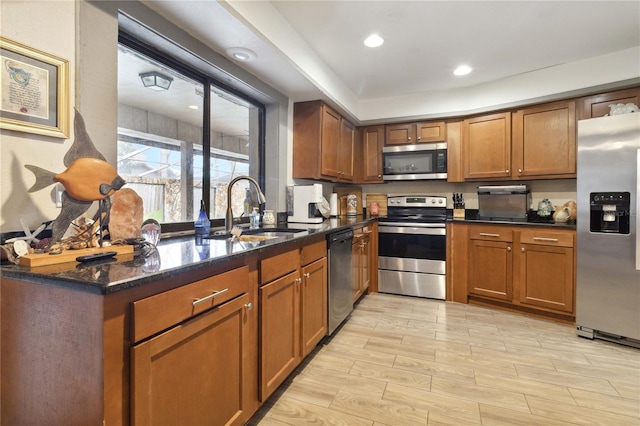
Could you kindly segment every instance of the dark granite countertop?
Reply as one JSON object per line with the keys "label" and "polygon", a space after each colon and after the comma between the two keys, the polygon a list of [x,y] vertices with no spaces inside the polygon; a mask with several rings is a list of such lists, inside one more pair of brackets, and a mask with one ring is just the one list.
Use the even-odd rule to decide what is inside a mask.
{"label": "dark granite countertop", "polygon": [[558,223],[554,222],[551,216],[545,217],[539,217],[536,211],[531,211],[529,212],[526,220],[513,220],[494,218],[490,219],[478,217],[478,210],[468,209],[465,212],[465,218],[453,218],[452,211],[448,216],[447,220],[451,222],[455,222],[479,224],[496,224],[522,226],[533,226],[550,227],[560,229],[576,229],[576,222],[562,222]]}
{"label": "dark granite countertop", "polygon": [[126,289],[150,283],[198,269],[222,264],[253,253],[269,250],[279,245],[302,241],[317,236],[368,223],[373,220],[360,216],[352,218],[330,218],[319,224],[278,224],[278,229],[289,228],[302,231],[277,238],[261,241],[244,242],[240,241],[233,242],[217,239],[209,239],[205,244],[197,245],[193,235],[161,239],[156,252],[145,258],[139,257],[122,261],[117,257],[100,261],[86,263],[70,262],[56,265],[31,268],[8,263],[0,265],[0,276],[13,279],[48,285],[62,286],[92,293],[105,295]]}

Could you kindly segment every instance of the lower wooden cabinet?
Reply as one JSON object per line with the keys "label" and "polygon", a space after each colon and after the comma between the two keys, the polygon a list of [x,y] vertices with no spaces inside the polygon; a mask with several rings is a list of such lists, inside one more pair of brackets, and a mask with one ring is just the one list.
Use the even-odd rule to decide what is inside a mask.
{"label": "lower wooden cabinet", "polygon": [[[257,378],[249,376],[250,348],[254,339],[249,322],[250,315],[254,315],[252,300],[249,291],[243,291],[249,283],[246,267],[202,281],[215,286],[226,286],[225,297],[230,297],[229,301],[216,305],[215,298],[200,293],[199,282],[157,295],[134,303],[134,322],[145,330],[145,322],[156,323],[161,311],[167,318],[178,314],[181,309],[166,309],[170,306],[188,305],[192,309],[200,305],[209,305],[208,310],[187,319],[161,333],[133,346],[131,350],[131,420],[133,425],[175,424],[240,425],[245,423],[252,414],[247,398],[247,387]],[[191,289],[195,290],[196,302],[190,297],[183,295]]]}
{"label": "lower wooden cabinet", "polygon": [[264,402],[284,381],[293,371],[305,356],[309,354],[326,334],[327,328],[327,275],[326,242],[323,240],[317,243],[277,255],[261,261],[261,286],[259,290],[260,333],[260,372],[259,399]]}
{"label": "lower wooden cabinet", "polygon": [[353,302],[357,301],[361,296],[367,292],[370,286],[371,278],[372,249],[371,238],[371,231],[369,227],[365,227],[354,230],[354,238],[352,246],[352,263],[353,285]]}
{"label": "lower wooden cabinet", "polygon": [[466,241],[451,241],[447,244],[467,251],[467,257],[453,252],[450,257],[455,262],[448,267],[448,271],[457,271],[463,267],[464,273],[455,272],[457,280],[464,279],[465,283],[455,282],[450,285],[451,291],[457,295],[455,300],[465,302],[460,296],[466,287],[467,298],[488,303],[495,301],[504,306],[520,307],[531,312],[554,315],[559,318],[570,319],[575,318],[575,231],[568,229],[555,229],[544,227],[472,224],[466,224],[452,225],[457,229],[452,234],[454,238],[466,238]]}
{"label": "lower wooden cabinet", "polygon": [[265,401],[273,392],[293,371],[300,361],[299,339],[300,335],[300,321],[299,317],[300,303],[300,280],[299,270],[295,271],[259,288],[260,310],[260,380],[260,400]]}
{"label": "lower wooden cabinet", "polygon": [[247,419],[243,404],[243,384],[246,370],[243,365],[243,356],[250,344],[245,326],[249,296],[245,294],[238,298],[134,347],[132,353],[133,424],[140,425],[165,424],[242,425]]}
{"label": "lower wooden cabinet", "polygon": [[301,345],[302,357],[307,356],[324,337],[327,333],[327,274],[328,270],[326,256],[310,264],[302,267],[302,279],[300,299],[301,335]]}
{"label": "lower wooden cabinet", "polygon": [[554,311],[558,311],[573,314],[574,310],[574,289],[575,285],[574,244],[573,234],[569,232],[525,231],[520,234],[520,247],[518,255],[520,272],[518,279],[519,303]]}

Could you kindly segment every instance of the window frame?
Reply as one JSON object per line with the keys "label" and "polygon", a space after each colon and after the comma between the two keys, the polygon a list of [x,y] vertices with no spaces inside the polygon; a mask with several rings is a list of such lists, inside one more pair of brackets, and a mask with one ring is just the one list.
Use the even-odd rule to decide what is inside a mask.
{"label": "window frame", "polygon": [[[121,44],[173,69],[189,78],[202,84],[204,93],[203,106],[202,148],[203,154],[203,179],[202,198],[207,206],[210,206],[211,190],[211,176],[210,172],[211,156],[211,94],[212,88],[217,88],[239,98],[255,107],[258,112],[258,175],[256,179],[264,193],[266,179],[265,175],[266,143],[265,137],[266,131],[266,106],[261,102],[247,94],[240,91],[222,82],[213,76],[214,72],[210,74],[187,64],[176,58],[182,55],[193,55],[190,51],[174,44],[176,52],[163,52],[157,47],[147,43],[119,27],[118,34],[118,44]],[[194,221],[162,223],[163,233],[176,233],[193,230]],[[224,227],[225,218],[210,219],[211,227]],[[249,218],[241,217],[239,222],[248,222]],[[215,66],[210,64],[213,72]],[[235,77],[238,81],[242,81]]]}

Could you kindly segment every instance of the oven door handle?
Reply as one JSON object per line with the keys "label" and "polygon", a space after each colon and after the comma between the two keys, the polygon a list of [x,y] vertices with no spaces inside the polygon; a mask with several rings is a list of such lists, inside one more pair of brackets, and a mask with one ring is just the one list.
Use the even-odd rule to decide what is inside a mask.
{"label": "oven door handle", "polygon": [[446,228],[441,227],[439,228],[423,228],[419,227],[397,226],[388,226],[379,226],[378,233],[399,234],[409,234],[432,235],[446,235]]}

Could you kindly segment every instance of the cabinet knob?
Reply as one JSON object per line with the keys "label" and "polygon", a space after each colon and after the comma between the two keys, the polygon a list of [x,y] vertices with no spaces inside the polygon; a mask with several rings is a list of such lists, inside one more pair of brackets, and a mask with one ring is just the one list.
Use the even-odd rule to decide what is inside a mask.
{"label": "cabinet knob", "polygon": [[304,273],[303,276],[308,279],[310,277],[310,273]]}
{"label": "cabinet knob", "polygon": [[518,173],[522,173],[522,169],[518,169]]}
{"label": "cabinet knob", "polygon": [[507,252],[511,252],[512,248],[511,250],[511,247],[508,247],[506,248]]}
{"label": "cabinet knob", "polygon": [[421,140],[421,136],[419,136],[418,135],[417,140]]}
{"label": "cabinet knob", "polygon": [[382,177],[382,175],[378,174],[377,176],[380,180]]}
{"label": "cabinet knob", "polygon": [[302,279],[300,278],[296,278],[295,281],[296,284],[300,284],[302,281]]}
{"label": "cabinet knob", "polygon": [[406,140],[411,141],[411,137],[407,137],[409,138]]}
{"label": "cabinet knob", "polygon": [[251,311],[253,309],[253,305],[252,303],[248,303],[244,305],[245,309],[249,311]]}
{"label": "cabinet knob", "polygon": [[521,252],[524,253],[525,252],[525,248],[521,248]]}
{"label": "cabinet knob", "polygon": [[510,170],[508,169],[504,171],[508,174],[510,173]]}

